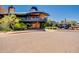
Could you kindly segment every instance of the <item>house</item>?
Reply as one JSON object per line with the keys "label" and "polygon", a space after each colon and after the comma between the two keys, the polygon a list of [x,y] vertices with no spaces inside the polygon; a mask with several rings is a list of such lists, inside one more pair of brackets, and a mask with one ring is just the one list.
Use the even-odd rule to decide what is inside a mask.
{"label": "house", "polygon": [[31,11],[25,12],[16,12],[16,10],[14,6],[10,6],[8,9],[8,12],[6,13],[1,13],[0,16],[1,19],[4,15],[13,14],[14,14],[18,17],[22,19],[20,22],[22,22],[26,24],[28,24],[29,28],[32,29],[40,29],[42,24],[46,22],[47,22],[47,16],[49,16],[49,14],[45,12],[41,11],[40,11],[35,7],[33,7],[29,10]]}

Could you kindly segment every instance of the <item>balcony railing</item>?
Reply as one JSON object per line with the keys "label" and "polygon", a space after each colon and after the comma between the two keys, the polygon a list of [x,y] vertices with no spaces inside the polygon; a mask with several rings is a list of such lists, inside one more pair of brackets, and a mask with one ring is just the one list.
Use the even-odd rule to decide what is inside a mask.
{"label": "balcony railing", "polygon": [[46,22],[47,20],[47,18],[41,19],[42,18],[37,18],[29,19],[31,18],[27,18],[22,20],[24,22]]}

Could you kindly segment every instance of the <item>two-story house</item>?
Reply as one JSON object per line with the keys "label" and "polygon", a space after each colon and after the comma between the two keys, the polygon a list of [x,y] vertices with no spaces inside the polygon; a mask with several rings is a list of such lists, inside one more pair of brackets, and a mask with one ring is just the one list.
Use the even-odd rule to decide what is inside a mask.
{"label": "two-story house", "polygon": [[39,11],[36,7],[32,7],[28,12],[16,12],[16,11],[15,7],[11,6],[8,8],[8,12],[6,13],[1,13],[0,15],[1,19],[4,15],[13,14],[14,14],[18,17],[22,18],[21,22],[25,22],[24,23],[29,25],[29,28],[34,29],[40,29],[41,28],[41,24],[47,22],[47,16],[49,16],[49,14],[45,12],[41,11]]}

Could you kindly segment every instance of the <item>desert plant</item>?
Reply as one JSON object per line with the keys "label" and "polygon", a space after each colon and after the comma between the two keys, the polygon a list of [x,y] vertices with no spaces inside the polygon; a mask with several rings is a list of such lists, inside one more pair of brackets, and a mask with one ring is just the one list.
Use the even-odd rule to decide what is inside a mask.
{"label": "desert plant", "polygon": [[14,29],[17,30],[22,30],[27,29],[27,28],[26,24],[22,23],[17,23],[14,25]]}
{"label": "desert plant", "polygon": [[[25,24],[21,23],[20,22],[21,18],[16,17],[16,15],[12,14],[11,15],[7,15],[5,16],[1,19],[0,20],[0,30],[10,30],[8,31],[12,30],[16,30],[17,29],[15,28],[22,29],[20,28],[24,29],[26,27]],[[16,28],[15,27],[16,25]],[[19,26],[20,26],[20,27],[19,28]]]}
{"label": "desert plant", "polygon": [[3,31],[11,31],[11,29],[8,24],[4,23],[2,24],[0,24],[0,30]]}

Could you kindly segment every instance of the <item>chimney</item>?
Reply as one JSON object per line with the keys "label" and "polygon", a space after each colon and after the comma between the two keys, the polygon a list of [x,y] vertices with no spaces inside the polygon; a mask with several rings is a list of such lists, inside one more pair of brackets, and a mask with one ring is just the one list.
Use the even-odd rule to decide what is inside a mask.
{"label": "chimney", "polygon": [[8,13],[15,13],[15,9],[12,4],[8,9]]}
{"label": "chimney", "polygon": [[38,11],[37,7],[33,6],[30,11],[33,12]]}

